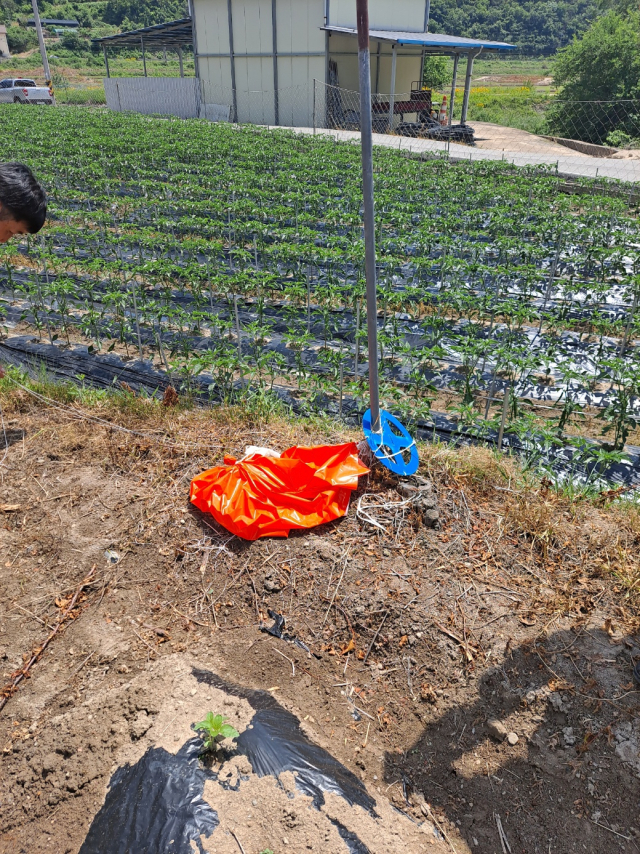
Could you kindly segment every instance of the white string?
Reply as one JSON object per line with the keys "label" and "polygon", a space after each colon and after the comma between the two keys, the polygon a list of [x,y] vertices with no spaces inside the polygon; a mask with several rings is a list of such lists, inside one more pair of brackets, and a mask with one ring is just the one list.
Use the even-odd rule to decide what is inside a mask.
{"label": "white string", "polygon": [[361,495],[356,508],[356,517],[378,528],[386,533],[386,528],[379,522],[366,512],[366,509],[362,507],[363,500],[367,498],[371,498],[375,501],[372,508],[382,511],[387,510],[392,510],[397,511],[413,503],[418,499],[419,493],[407,499],[395,502],[376,503],[376,495],[365,493]]}
{"label": "white string", "polygon": [[416,447],[416,442],[412,438],[411,444],[407,445],[396,452],[391,454],[386,454],[378,455],[382,447],[382,444],[373,452],[375,457],[380,461],[391,459],[394,459],[405,451],[411,450],[414,447]]}

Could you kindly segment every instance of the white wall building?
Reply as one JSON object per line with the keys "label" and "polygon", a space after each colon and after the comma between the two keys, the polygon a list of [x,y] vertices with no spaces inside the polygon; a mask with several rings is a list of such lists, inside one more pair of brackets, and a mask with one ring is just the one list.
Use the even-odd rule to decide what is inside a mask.
{"label": "white wall building", "polygon": [[[359,127],[358,62],[355,0],[190,0],[190,18],[96,39],[103,48],[107,75],[105,86],[108,107],[118,110],[135,110],[266,125],[309,127]],[[411,120],[430,106],[430,95],[419,92],[425,53],[451,56],[454,60],[454,92],[459,57],[467,57],[462,121],[464,125],[473,61],[481,52],[510,51],[513,45],[428,33],[430,0],[369,0],[369,8],[374,129],[383,131],[403,117]],[[196,79],[146,78],[145,49],[163,47],[177,50],[182,68],[182,47],[193,44]],[[113,78],[109,76],[108,51],[122,47],[141,47],[145,78]]]}
{"label": "white wall building", "polygon": [[[232,121],[291,126],[311,126],[315,119],[323,125],[321,111],[326,109],[327,97],[326,86],[335,85],[354,92],[358,91],[358,72],[355,0],[191,0],[196,71],[201,83],[202,116],[216,118],[227,110]],[[430,0],[369,0],[372,92],[408,95],[421,78],[422,60],[425,52],[473,57],[481,51],[510,50],[512,45],[434,35],[427,32]]]}
{"label": "white wall building", "polygon": [[6,25],[0,25],[0,57],[9,57],[10,53],[8,44],[7,39],[7,32]]}

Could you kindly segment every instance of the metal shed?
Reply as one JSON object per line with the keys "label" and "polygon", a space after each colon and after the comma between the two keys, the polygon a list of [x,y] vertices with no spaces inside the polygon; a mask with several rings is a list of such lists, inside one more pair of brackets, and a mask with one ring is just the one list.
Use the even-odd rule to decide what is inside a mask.
{"label": "metal shed", "polygon": [[[200,81],[195,77],[184,77],[183,48],[193,46],[193,30],[191,17],[174,21],[96,39],[93,42],[102,46],[107,76],[104,82],[107,106],[112,110],[138,112],[146,114],[157,114],[174,115],[181,118],[198,118],[201,112]],[[117,78],[111,76],[109,64],[109,52],[119,48],[140,49],[145,76]],[[159,48],[177,51],[181,77],[147,77],[146,48]]]}
{"label": "metal shed", "polygon": [[[185,44],[193,44],[197,83],[196,106],[188,111],[204,118],[283,126],[337,126],[335,115],[356,114],[359,85],[354,0],[190,0],[190,18],[98,39],[103,49],[109,78],[108,47],[139,45],[143,56],[147,45],[174,47],[180,53]],[[386,130],[407,116],[420,116],[427,107],[426,96],[419,94],[424,55],[428,54],[452,56],[454,61],[453,101],[460,57],[467,58],[462,123],[466,121],[473,61],[481,53],[501,53],[516,49],[510,44],[428,33],[430,0],[370,0],[371,77],[374,113],[378,115],[377,129],[384,129],[380,116],[387,113]],[[170,112],[170,98],[163,107]]]}
{"label": "metal shed", "polygon": [[[442,34],[378,30],[371,28],[370,33],[372,68],[372,91],[375,95],[381,92],[387,93],[391,120],[394,115],[418,112],[415,108],[415,83],[421,80],[424,55],[441,55],[453,57],[454,65],[449,110],[451,115],[454,104],[459,61],[462,56],[467,60],[461,119],[462,126],[466,122],[472,73],[474,60],[482,53],[491,54],[514,51],[517,46],[506,43],[472,39]],[[334,59],[338,74],[337,85],[350,89],[357,85],[357,31],[355,27],[334,26],[328,25],[323,28],[331,37],[328,53],[330,62]],[[397,93],[414,93],[413,101],[397,101]]]}
{"label": "metal shed", "polygon": [[147,77],[146,56],[146,47],[157,47],[176,50],[179,58],[180,68],[180,76],[184,78],[183,57],[182,49],[186,46],[193,46],[193,32],[192,21],[191,17],[165,23],[94,39],[93,42],[102,46],[107,76],[110,77],[110,71],[108,57],[108,48],[128,47],[133,48],[140,48],[143,60],[144,76]]}
{"label": "metal shed", "polygon": [[[228,106],[232,120],[273,125],[310,126],[334,97],[322,87],[336,87],[354,92],[359,91],[355,9],[355,0],[192,0],[197,71],[200,78],[204,115],[208,105]],[[399,115],[395,103],[405,104],[416,82],[421,80],[423,59],[426,53],[453,56],[456,76],[460,57],[468,58],[464,102],[466,116],[473,60],[482,52],[495,53],[515,50],[515,45],[428,33],[430,0],[370,0],[370,33],[372,56],[372,93],[385,93],[387,101],[393,103],[392,116]]]}

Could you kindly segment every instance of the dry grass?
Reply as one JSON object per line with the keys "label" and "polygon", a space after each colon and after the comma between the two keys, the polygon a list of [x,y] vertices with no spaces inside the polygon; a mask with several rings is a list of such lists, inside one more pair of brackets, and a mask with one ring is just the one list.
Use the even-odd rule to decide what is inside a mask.
{"label": "dry grass", "polygon": [[[0,401],[9,430],[19,426],[21,414],[29,414],[39,421],[38,436],[45,447],[54,443],[58,454],[72,456],[79,430],[92,441],[101,442],[107,433],[111,469],[145,478],[151,475],[175,486],[176,481],[221,462],[224,454],[240,455],[248,443],[281,449],[296,444],[327,444],[361,439],[360,431],[325,419],[300,419],[238,407],[195,408],[183,401],[171,407],[123,390],[105,393],[45,381],[31,382],[29,388],[52,400],[58,408],[50,407],[6,378],[0,381]],[[561,566],[571,575],[613,579],[627,600],[635,600],[640,588],[640,509],[634,505],[581,496],[575,497],[554,490],[530,472],[524,472],[515,458],[500,454],[494,449],[478,446],[458,448],[438,443],[420,445],[421,472],[433,481],[444,504],[454,508],[453,512],[471,520],[482,516],[484,535],[488,543],[505,541],[527,547],[527,559],[549,571]],[[44,425],[38,417],[43,407],[52,414]],[[120,427],[136,432],[130,435],[115,428]],[[95,418],[106,423],[96,426]]]}

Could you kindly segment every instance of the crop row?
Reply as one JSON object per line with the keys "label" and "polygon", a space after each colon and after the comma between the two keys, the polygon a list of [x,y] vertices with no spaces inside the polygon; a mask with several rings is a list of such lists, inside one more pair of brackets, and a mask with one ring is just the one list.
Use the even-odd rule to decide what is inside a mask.
{"label": "crop row", "polygon": [[[225,393],[231,396],[238,378],[267,388],[282,380],[310,400],[350,392],[362,398],[366,370],[364,272],[359,151],[354,145],[255,129],[68,110],[31,113],[28,132],[24,113],[8,107],[0,136],[25,139],[24,156],[49,186],[52,220],[44,235],[5,249],[0,260],[0,285],[8,321],[23,320],[51,339],[84,336],[97,351],[120,344],[151,356],[186,384],[205,370]],[[526,397],[553,402],[556,409],[548,428],[562,433],[586,405],[598,406],[615,448],[621,448],[638,422],[640,313],[640,245],[630,191],[583,185],[584,194],[567,195],[557,174],[492,163],[452,164],[443,159],[420,160],[382,149],[375,154],[379,296],[379,351],[384,400],[412,418],[427,413],[439,387],[457,390],[456,415],[466,423],[486,413],[485,397],[509,393],[512,427],[526,419]]]}

